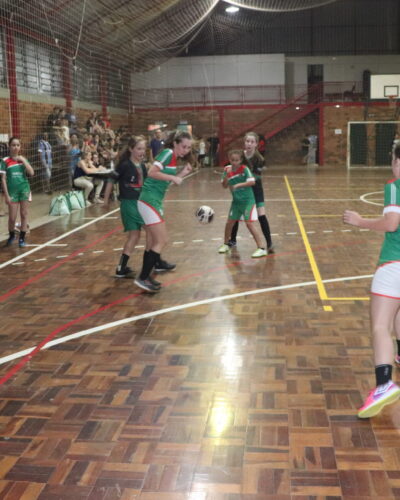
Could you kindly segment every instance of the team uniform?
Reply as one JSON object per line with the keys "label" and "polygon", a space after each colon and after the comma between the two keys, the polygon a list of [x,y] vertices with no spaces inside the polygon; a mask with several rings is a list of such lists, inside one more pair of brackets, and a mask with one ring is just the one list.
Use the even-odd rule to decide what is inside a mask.
{"label": "team uniform", "polygon": [[[254,194],[250,186],[246,186],[233,190],[232,193],[233,200],[229,212],[229,219],[237,221],[241,220],[248,221],[257,221],[257,213]],[[222,177],[222,181],[227,178],[228,185],[232,186],[241,183],[245,183],[249,181],[253,181],[254,177],[249,168],[242,164],[238,169],[229,171],[225,170]]]}
{"label": "team uniform", "polygon": [[144,223],[138,209],[138,202],[143,184],[147,176],[147,170],[144,164],[136,165],[129,159],[128,159],[119,164],[116,170],[118,174],[119,194],[121,217],[125,231],[131,231],[140,230]]}
{"label": "team uniform", "polygon": [[[371,293],[377,295],[384,296],[390,298],[400,299],[400,225],[395,232],[386,232],[384,241],[381,250],[378,263],[378,268],[374,275],[371,287]],[[384,192],[384,207],[383,214],[393,212],[400,213],[400,179],[395,179],[390,181],[385,185]]]}
{"label": "team uniform", "polygon": [[31,201],[31,191],[24,164],[15,160],[10,157],[6,157],[1,160],[0,165],[0,173],[6,176],[7,189],[12,202],[16,203],[24,201]]}
{"label": "team uniform", "polygon": [[[152,225],[164,222],[164,217],[163,200],[171,182],[169,181],[160,180],[148,177],[144,183],[138,203],[138,209],[140,214],[143,219],[145,225]],[[159,154],[158,154],[153,164],[158,167],[162,173],[170,175],[176,175],[177,171],[177,159],[172,150],[170,149],[165,149]]]}
{"label": "team uniform", "polygon": [[265,161],[262,157],[258,155],[254,155],[248,158],[244,152],[243,157],[243,162],[250,170],[253,174],[255,181],[255,185],[251,186],[253,191],[256,205],[258,207],[264,206],[264,195],[262,183],[262,169],[265,165]]}

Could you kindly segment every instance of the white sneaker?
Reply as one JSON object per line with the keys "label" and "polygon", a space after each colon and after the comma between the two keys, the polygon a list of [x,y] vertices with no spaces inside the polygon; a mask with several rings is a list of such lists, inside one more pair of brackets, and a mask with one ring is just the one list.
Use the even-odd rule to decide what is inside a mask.
{"label": "white sneaker", "polygon": [[223,244],[219,247],[218,252],[218,253],[222,254],[224,253],[228,253],[230,251],[230,247],[226,244]]}
{"label": "white sneaker", "polygon": [[258,248],[251,256],[253,258],[258,258],[262,257],[267,256],[267,250],[262,248]]}

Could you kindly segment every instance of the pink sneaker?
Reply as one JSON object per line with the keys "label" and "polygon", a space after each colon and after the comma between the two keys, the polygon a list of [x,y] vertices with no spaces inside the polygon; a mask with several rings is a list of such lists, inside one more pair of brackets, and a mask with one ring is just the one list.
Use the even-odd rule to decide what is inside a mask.
{"label": "pink sneaker", "polygon": [[397,365],[400,365],[400,356],[398,355],[396,355],[394,360]]}
{"label": "pink sneaker", "polygon": [[358,418],[367,418],[372,417],[378,414],[382,409],[385,405],[390,404],[396,401],[400,396],[400,387],[395,384],[391,380],[384,385],[380,385],[370,392],[363,405],[358,411]]}

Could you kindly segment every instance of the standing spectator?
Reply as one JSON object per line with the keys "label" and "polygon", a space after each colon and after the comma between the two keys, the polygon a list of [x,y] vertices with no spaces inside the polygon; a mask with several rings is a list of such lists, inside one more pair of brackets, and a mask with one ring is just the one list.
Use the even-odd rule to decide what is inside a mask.
{"label": "standing spectator", "polygon": [[47,129],[50,130],[55,126],[57,121],[59,117],[60,108],[58,107],[54,107],[52,113],[48,116],[47,121]]}
{"label": "standing spectator", "polygon": [[75,169],[80,159],[81,151],[78,138],[72,137],[71,140],[70,146],[68,151],[69,159],[69,164],[71,183],[74,178]]}
{"label": "standing spectator", "polygon": [[51,194],[50,182],[52,171],[52,148],[48,140],[48,134],[46,131],[42,136],[41,140],[39,141],[38,150],[40,156],[41,164],[44,169],[44,178],[43,176],[44,184],[44,192],[47,194]]}
{"label": "standing spectator", "polygon": [[308,138],[308,135],[307,132],[301,142],[301,148],[302,160],[302,164],[306,164],[308,160],[309,147],[310,143],[310,142]]}
{"label": "standing spectator", "polygon": [[316,158],[317,152],[318,143],[318,139],[317,135],[313,134],[308,135],[309,144],[309,148],[307,158],[307,164],[316,166],[317,164]]}
{"label": "standing spectator", "polygon": [[206,155],[206,142],[203,136],[199,139],[198,146],[198,161],[200,165],[200,166],[204,166],[204,159]]}
{"label": "standing spectator", "polygon": [[10,246],[15,239],[15,225],[19,207],[20,210],[21,222],[21,227],[19,239],[19,247],[25,247],[25,237],[28,227],[28,207],[31,200],[31,191],[27,176],[34,176],[34,171],[29,163],[20,153],[21,147],[20,140],[15,137],[10,137],[9,144],[10,156],[2,159],[0,163],[0,169],[2,186],[5,196],[6,202],[9,208],[9,216],[8,221],[9,237],[5,246]]}
{"label": "standing spectator", "polygon": [[153,138],[150,143],[151,152],[152,154],[152,158],[155,159],[158,154],[164,149],[165,143],[165,142],[162,137],[162,133],[160,129],[157,129],[155,133]]}
{"label": "standing spectator", "polygon": [[220,141],[218,137],[218,133],[215,131],[213,134],[213,136],[208,138],[207,141],[209,144],[209,163],[211,167],[216,166],[218,165],[219,161],[218,156],[220,145]]}

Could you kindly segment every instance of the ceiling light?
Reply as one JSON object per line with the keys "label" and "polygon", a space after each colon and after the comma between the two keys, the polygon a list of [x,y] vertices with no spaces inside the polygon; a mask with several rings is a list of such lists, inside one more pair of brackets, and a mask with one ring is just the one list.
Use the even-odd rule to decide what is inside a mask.
{"label": "ceiling light", "polygon": [[239,8],[235,6],[230,6],[225,9],[225,11],[228,13],[235,13],[239,11]]}

